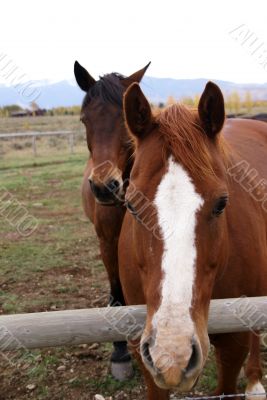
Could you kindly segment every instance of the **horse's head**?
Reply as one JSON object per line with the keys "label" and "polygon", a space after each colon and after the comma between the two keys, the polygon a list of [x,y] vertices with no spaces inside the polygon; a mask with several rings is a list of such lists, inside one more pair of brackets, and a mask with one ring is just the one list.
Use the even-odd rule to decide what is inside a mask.
{"label": "horse's head", "polygon": [[152,115],[150,106],[137,84],[130,85],[124,97],[124,108],[126,123],[136,143],[135,159],[126,196],[127,205],[132,217],[133,242],[135,259],[139,269],[148,311],[145,328],[141,340],[141,354],[144,363],[152,375],[157,385],[163,388],[176,388],[180,390],[190,390],[195,383],[202,369],[208,353],[209,343],[207,331],[208,310],[216,272],[224,262],[227,248],[226,227],[226,218],[223,212],[228,198],[226,174],[220,134],[225,118],[223,95],[215,84],[208,82],[199,102],[198,110],[191,110],[182,105],[173,105],[156,116]]}
{"label": "horse's head", "polygon": [[140,82],[149,64],[145,67],[128,77],[115,73],[105,75],[97,81],[76,61],[74,65],[74,72],[76,80],[80,88],[86,93],[81,110],[81,121],[85,124],[88,148],[91,154],[93,168],[89,177],[89,183],[97,201],[103,204],[113,204],[124,199],[124,187],[123,182],[129,176],[132,160],[131,159],[133,148],[124,124],[123,118],[122,103],[123,94],[130,84],[134,82]]}

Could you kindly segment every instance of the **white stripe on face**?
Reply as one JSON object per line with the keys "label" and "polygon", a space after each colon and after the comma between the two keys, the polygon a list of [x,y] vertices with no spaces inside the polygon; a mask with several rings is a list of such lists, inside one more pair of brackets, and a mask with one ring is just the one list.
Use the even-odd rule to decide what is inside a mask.
{"label": "white stripe on face", "polygon": [[196,215],[197,212],[203,204],[203,198],[196,192],[195,187],[190,177],[183,167],[174,161],[173,156],[168,159],[168,170],[162,179],[158,187],[154,201],[157,211],[159,227],[160,227],[164,245],[161,265],[163,274],[161,289],[161,304],[154,316],[153,320],[153,324],[155,328],[161,320],[170,321],[173,328],[177,328],[177,324],[188,322],[189,326],[183,328],[193,330],[193,324],[189,315],[189,310],[191,306],[195,273],[196,250],[195,241]]}

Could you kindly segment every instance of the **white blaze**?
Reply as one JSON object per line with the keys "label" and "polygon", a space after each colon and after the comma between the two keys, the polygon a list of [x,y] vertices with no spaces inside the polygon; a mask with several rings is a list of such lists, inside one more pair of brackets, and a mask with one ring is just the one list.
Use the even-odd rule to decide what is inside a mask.
{"label": "white blaze", "polygon": [[175,162],[172,156],[168,161],[168,170],[162,179],[158,187],[154,201],[157,211],[159,224],[163,240],[163,245],[162,268],[163,276],[161,284],[161,303],[159,308],[155,314],[153,320],[154,327],[165,326],[170,324],[169,328],[175,330],[178,326],[183,326],[184,330],[192,331],[193,327],[189,312],[191,305],[195,273],[196,251],[195,241],[196,215],[197,212],[203,204],[203,198],[196,192],[195,187],[189,175],[182,166]]}

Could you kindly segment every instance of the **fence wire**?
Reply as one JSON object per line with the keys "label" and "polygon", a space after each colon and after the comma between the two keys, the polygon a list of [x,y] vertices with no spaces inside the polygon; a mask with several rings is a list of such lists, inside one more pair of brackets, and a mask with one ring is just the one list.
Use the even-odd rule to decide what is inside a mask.
{"label": "fence wire", "polygon": [[192,397],[186,397],[182,400],[220,400],[222,399],[239,397],[242,399],[246,399],[253,396],[265,396],[266,398],[266,394],[265,392],[263,393],[247,393],[235,394],[231,394],[223,395],[225,394],[213,396]]}

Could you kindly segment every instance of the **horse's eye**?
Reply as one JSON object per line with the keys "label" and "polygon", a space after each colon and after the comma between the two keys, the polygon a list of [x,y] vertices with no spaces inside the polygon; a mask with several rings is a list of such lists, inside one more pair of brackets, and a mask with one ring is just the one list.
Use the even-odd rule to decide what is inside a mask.
{"label": "horse's eye", "polygon": [[225,195],[218,199],[212,212],[214,216],[218,216],[223,213],[224,210],[226,206],[228,199],[229,198]]}
{"label": "horse's eye", "polygon": [[80,117],[80,120],[84,125],[86,121],[86,118],[84,114],[83,113]]}

